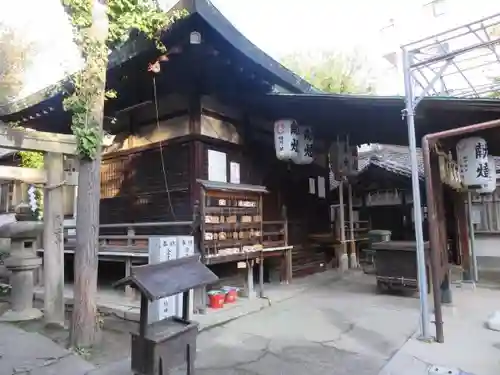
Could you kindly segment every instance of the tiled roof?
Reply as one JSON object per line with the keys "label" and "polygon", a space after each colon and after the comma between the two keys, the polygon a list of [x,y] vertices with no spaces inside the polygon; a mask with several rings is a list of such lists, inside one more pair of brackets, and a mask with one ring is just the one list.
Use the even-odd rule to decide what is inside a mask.
{"label": "tiled roof", "polygon": [[[367,168],[372,165],[385,169],[396,174],[411,177],[411,165],[409,147],[390,145],[374,145],[371,150],[364,152],[359,155],[358,169],[358,173],[362,173]],[[417,148],[417,156],[419,175],[422,179],[424,176],[423,159],[421,149]]]}
{"label": "tiled roof", "polygon": [[[404,146],[388,145],[379,145],[373,145],[370,150],[359,153],[358,158],[358,174],[362,173],[371,166],[373,166],[384,169],[395,174],[411,178],[411,166],[409,148]],[[417,148],[417,154],[419,175],[422,180],[424,177],[423,156],[420,148]],[[335,189],[338,185],[338,181],[333,180],[333,176],[331,173],[330,178],[330,185],[331,189]],[[495,157],[495,160],[498,172],[500,165],[500,157]]]}
{"label": "tiled roof", "polygon": [[[391,145],[383,145],[377,144],[371,146],[370,150],[360,152],[358,156],[358,174],[362,173],[371,166],[381,168],[396,174],[411,178],[411,167],[409,149],[408,147]],[[423,167],[423,160],[421,150],[417,148],[417,154],[420,178],[423,178],[424,174]],[[332,190],[338,187],[338,181],[333,180],[333,174],[330,172],[330,186]]]}

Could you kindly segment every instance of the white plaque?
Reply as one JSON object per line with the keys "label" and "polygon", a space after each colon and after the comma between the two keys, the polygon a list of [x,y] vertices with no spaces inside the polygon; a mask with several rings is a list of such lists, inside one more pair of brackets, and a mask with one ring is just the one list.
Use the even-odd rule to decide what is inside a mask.
{"label": "white plaque", "polygon": [[321,176],[319,176],[318,179],[318,197],[321,198],[325,198],[326,196],[326,191],[325,178]]}
{"label": "white plaque", "polygon": [[227,183],[227,158],[226,153],[213,150],[208,150],[208,178],[210,181],[221,182]]}
{"label": "white plaque", "polygon": [[[149,264],[153,264],[176,259],[177,257],[177,238],[174,236],[167,236],[163,237],[149,237]],[[170,296],[150,303],[148,318],[149,324],[168,318],[176,314],[177,306],[176,296]]]}
{"label": "white plaque", "polygon": [[315,184],[316,186],[315,179],[313,178],[309,178],[309,192],[310,194],[314,194],[315,196],[316,192],[316,189]]}
{"label": "white plaque", "polygon": [[240,163],[236,162],[230,162],[230,183],[236,184],[240,184]]}
{"label": "white plaque", "polygon": [[[180,258],[188,256],[193,256],[195,253],[194,240],[194,236],[177,236],[177,258]],[[183,297],[182,293],[175,296],[176,300],[176,307],[175,314],[178,316],[182,316],[183,302]],[[192,316],[193,306],[193,289],[190,292],[190,303],[189,312]]]}

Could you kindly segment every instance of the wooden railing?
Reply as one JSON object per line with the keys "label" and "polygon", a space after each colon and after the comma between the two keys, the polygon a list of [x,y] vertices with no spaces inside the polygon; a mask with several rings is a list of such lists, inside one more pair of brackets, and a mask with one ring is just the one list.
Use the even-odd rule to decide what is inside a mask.
{"label": "wooden railing", "polygon": [[[176,221],[174,222],[149,222],[137,223],[103,224],[99,226],[99,236],[100,252],[105,252],[111,255],[120,255],[120,253],[148,254],[148,238],[155,235],[189,235],[193,233],[193,221]],[[76,228],[74,225],[65,225],[64,232],[65,248],[70,251],[74,250],[76,243],[76,234],[74,233]]]}
{"label": "wooden railing", "polygon": [[264,247],[269,247],[288,246],[288,221],[263,221],[262,225],[263,227],[263,231],[262,235]]}

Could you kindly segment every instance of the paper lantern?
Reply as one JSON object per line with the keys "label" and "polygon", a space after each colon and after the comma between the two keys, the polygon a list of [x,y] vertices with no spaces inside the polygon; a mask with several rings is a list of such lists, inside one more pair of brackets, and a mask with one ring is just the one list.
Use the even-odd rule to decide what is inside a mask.
{"label": "paper lantern", "polygon": [[488,158],[488,166],[489,176],[488,183],[482,187],[483,188],[477,190],[478,193],[483,194],[489,194],[493,193],[496,189],[497,176],[496,169],[496,165],[495,160],[493,156],[489,155]]}
{"label": "paper lantern", "polygon": [[355,174],[358,170],[358,159],[357,146],[352,146],[346,141],[337,141],[332,143],[329,150],[330,166],[335,176],[349,176]]}
{"label": "paper lantern", "polygon": [[298,152],[297,156],[292,159],[294,163],[299,164],[310,164],[314,161],[313,154],[313,146],[314,140],[313,135],[312,128],[308,126],[299,126],[298,142]]}
{"label": "paper lantern", "polygon": [[274,137],[275,143],[276,157],[280,160],[286,161],[296,159],[299,153],[299,127],[296,121],[291,119],[283,119],[275,122],[274,127]]}
{"label": "paper lantern", "polygon": [[488,184],[490,171],[488,160],[488,154],[487,143],[483,138],[477,137],[472,137],[470,138],[462,139],[457,144],[457,155],[462,183],[468,190],[476,190],[482,188]]}

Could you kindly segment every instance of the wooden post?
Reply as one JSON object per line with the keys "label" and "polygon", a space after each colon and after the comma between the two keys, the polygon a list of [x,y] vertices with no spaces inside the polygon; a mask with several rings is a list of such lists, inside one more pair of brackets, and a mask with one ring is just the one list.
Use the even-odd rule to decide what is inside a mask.
{"label": "wooden post", "polygon": [[[127,246],[130,247],[133,245],[133,237],[135,236],[135,232],[134,228],[130,227],[127,230]],[[125,275],[126,277],[130,276],[132,264],[132,260],[129,256],[125,260]],[[126,285],[128,286],[125,286],[125,296],[128,298],[133,298],[135,294],[133,289],[130,285]]]}
{"label": "wooden post", "polygon": [[350,268],[357,268],[358,266],[356,250],[355,236],[354,229],[354,225],[353,202],[353,198],[352,187],[350,183],[348,183],[348,203],[349,217],[350,247],[350,256],[349,258]]}
{"label": "wooden post", "polygon": [[[94,160],[82,159],[79,168],[76,227],[76,247],[74,259],[74,272],[75,276],[74,289],[74,307],[71,322],[70,343],[71,347],[87,347],[92,345],[97,341],[99,326],[96,318],[97,314],[96,298],[97,293],[98,254],[100,186],[101,145],[100,142],[97,146],[97,152]],[[104,44],[108,35],[107,5],[99,0],[93,0],[92,25],[89,31],[95,39]],[[99,89],[100,94],[92,105],[91,116],[98,128],[98,132],[102,134],[107,58],[100,62],[99,71],[103,84]]]}
{"label": "wooden post", "polygon": [[345,217],[344,194],[344,182],[345,181],[341,180],[339,186],[339,207],[340,243],[341,252],[339,262],[339,267],[340,271],[344,271],[348,269],[348,264],[347,245],[345,235]]}
{"label": "wooden post", "polygon": [[253,271],[254,265],[254,260],[249,260],[248,262],[247,260],[246,274],[245,289],[245,293],[248,299],[251,300],[255,297],[254,292],[255,294],[254,283]]}
{"label": "wooden post", "polygon": [[[292,255],[292,251],[293,250],[289,249],[284,252],[285,271],[285,275],[284,280],[287,285],[292,281],[293,273]],[[289,245],[289,225],[286,205],[283,205],[282,210],[282,217],[284,221],[284,245],[287,246]]]}
{"label": "wooden post", "polygon": [[457,246],[460,253],[460,263],[462,267],[462,280],[471,282],[472,278],[471,271],[470,250],[468,234],[467,216],[466,195],[458,192],[454,194],[454,196],[456,223],[458,236],[457,237]]}
{"label": "wooden post", "polygon": [[[132,262],[132,258],[130,257],[126,257],[125,260],[125,276],[128,277],[131,275]],[[125,288],[125,296],[128,298],[133,299],[135,295],[135,291],[134,290],[130,285],[126,285]]]}
{"label": "wooden post", "polygon": [[44,286],[45,290],[44,303],[44,316],[46,324],[53,324],[64,325],[65,319],[64,288],[64,237],[63,188],[62,184],[64,175],[62,154],[49,152],[45,154],[44,161],[44,165],[47,175],[47,184],[44,193],[44,230],[43,235],[44,255]]}
{"label": "wooden post", "polygon": [[265,297],[264,290],[264,258],[262,250],[259,259],[258,257],[259,263],[259,294],[260,298],[264,298]]}

